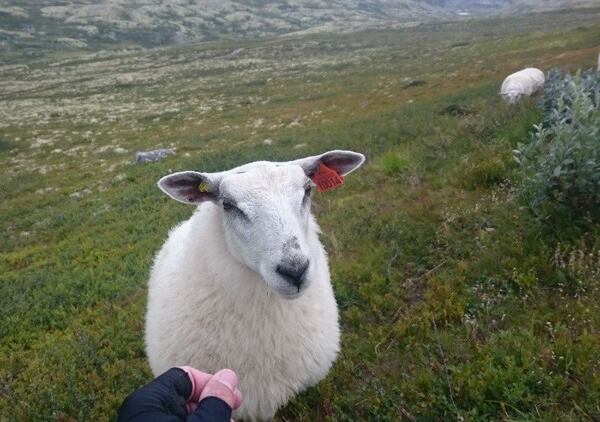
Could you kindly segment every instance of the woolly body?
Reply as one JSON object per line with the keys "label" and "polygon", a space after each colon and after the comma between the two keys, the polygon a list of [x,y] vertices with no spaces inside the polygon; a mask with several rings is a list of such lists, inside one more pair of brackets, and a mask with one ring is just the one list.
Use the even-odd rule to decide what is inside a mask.
{"label": "woolly body", "polygon": [[[306,229],[300,242],[310,258],[309,284],[298,297],[290,300],[277,293],[265,281],[265,276],[245,265],[233,254],[227,235],[226,211],[213,202],[203,202],[189,220],[172,229],[166,242],[155,258],[149,284],[148,309],[146,319],[146,346],[150,365],[155,376],[174,366],[189,365],[207,372],[214,372],[222,368],[231,368],[238,374],[244,401],[236,416],[248,420],[263,420],[272,418],[277,410],[298,392],[317,383],[326,376],[338,353],[340,333],[337,307],[331,285],[326,253],[318,238],[320,231],[310,211],[306,211]],[[281,170],[267,166],[262,169],[264,180],[280,180],[293,170]],[[261,201],[268,201],[270,186],[255,193],[266,196]],[[288,230],[284,225],[275,226],[277,232]]]}
{"label": "woolly body", "polygon": [[510,75],[506,77],[502,84],[500,93],[506,102],[510,104],[516,103],[523,96],[531,96],[539,90],[542,89],[545,81],[545,77],[543,72],[536,68],[527,68]]}

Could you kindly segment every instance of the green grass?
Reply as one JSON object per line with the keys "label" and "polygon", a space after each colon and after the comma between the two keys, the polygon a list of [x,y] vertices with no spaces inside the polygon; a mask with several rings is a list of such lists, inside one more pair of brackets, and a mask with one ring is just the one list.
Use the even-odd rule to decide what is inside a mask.
{"label": "green grass", "polygon": [[[171,171],[186,169],[213,171],[260,159],[283,160],[341,147],[366,153],[367,165],[347,178],[344,188],[315,196],[315,209],[330,258],[333,283],[341,314],[343,351],[327,378],[282,409],[276,420],[594,420],[600,418],[600,296],[593,258],[563,262],[555,257],[567,251],[588,256],[600,248],[599,226],[590,224],[584,231],[545,230],[517,203],[513,188],[519,176],[510,152],[541,118],[535,99],[508,109],[497,95],[499,83],[508,72],[533,62],[573,69],[591,67],[597,57],[598,24],[579,25],[598,11],[564,15],[564,26],[544,27],[542,17],[521,18],[515,32],[509,21],[495,20],[465,28],[454,25],[336,36],[249,43],[248,53],[262,59],[251,64],[228,63],[221,71],[203,70],[203,46],[135,54],[113,65],[138,75],[184,55],[191,67],[175,67],[155,81],[90,87],[83,82],[44,86],[6,96],[4,106],[38,115],[5,125],[0,140],[0,163],[5,171],[0,187],[0,420],[110,420],[124,397],[151,378],[142,346],[147,276],[152,258],[171,227],[191,214],[191,209],[168,200],[155,186],[156,179]],[[153,165],[130,165],[134,150],[176,145],[178,154]],[[96,79],[115,73],[115,68],[81,68],[104,61],[90,59],[71,66],[73,80],[93,71]],[[79,98],[85,106],[103,98],[111,107],[79,111],[63,106]],[[425,80],[428,84],[404,90],[405,78]],[[115,142],[129,153],[95,150]],[[54,143],[30,147],[36,138],[52,139]],[[134,109],[118,113],[113,110],[130,101]],[[306,55],[299,58],[288,52],[293,45]],[[219,103],[208,112],[200,106]],[[48,110],[58,113],[43,121]],[[41,102],[25,105],[26,98]],[[462,48],[445,47],[467,42]]]}

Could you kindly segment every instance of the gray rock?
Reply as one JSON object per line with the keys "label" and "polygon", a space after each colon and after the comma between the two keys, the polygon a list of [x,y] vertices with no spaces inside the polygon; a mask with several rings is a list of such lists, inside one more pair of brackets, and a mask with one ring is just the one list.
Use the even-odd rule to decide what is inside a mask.
{"label": "gray rock", "polygon": [[74,192],[69,195],[70,197],[75,198],[81,198],[88,195],[92,193],[92,191],[90,188],[86,188],[81,191]]}
{"label": "gray rock", "polygon": [[152,162],[158,161],[164,158],[169,155],[175,155],[175,151],[174,147],[169,149],[160,149],[148,151],[139,151],[135,153],[134,164]]}

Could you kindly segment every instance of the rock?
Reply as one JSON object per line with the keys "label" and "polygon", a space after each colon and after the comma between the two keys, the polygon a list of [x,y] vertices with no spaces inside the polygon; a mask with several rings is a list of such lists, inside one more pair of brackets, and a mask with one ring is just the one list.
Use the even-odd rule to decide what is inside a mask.
{"label": "rock", "polygon": [[169,149],[160,149],[148,151],[139,151],[135,153],[134,164],[143,163],[159,161],[169,155],[175,155],[175,151],[174,147]]}
{"label": "rock", "polygon": [[422,80],[411,80],[401,87],[403,90],[413,87],[426,85],[427,83],[426,81]]}
{"label": "rock", "polygon": [[74,198],[81,198],[88,195],[92,193],[92,191],[90,188],[86,188],[81,191],[74,192],[69,195],[69,197]]}
{"label": "rock", "polygon": [[57,190],[56,188],[52,187],[47,187],[45,188],[41,188],[35,191],[36,194],[40,195],[55,191]]}

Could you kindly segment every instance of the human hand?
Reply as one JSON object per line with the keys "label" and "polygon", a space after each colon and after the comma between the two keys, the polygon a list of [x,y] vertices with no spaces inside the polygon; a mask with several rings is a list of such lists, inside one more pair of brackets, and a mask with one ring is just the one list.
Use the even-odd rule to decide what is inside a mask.
{"label": "human hand", "polygon": [[179,367],[186,372],[192,384],[192,391],[190,395],[186,400],[186,406],[189,414],[193,413],[197,408],[199,402],[208,397],[215,397],[222,400],[230,406],[234,410],[240,407],[242,400],[242,395],[238,387],[238,379],[235,373],[229,369],[223,369],[214,374],[214,375],[200,371],[190,366]]}
{"label": "human hand", "polygon": [[173,422],[226,422],[230,421],[232,411],[240,406],[242,401],[242,396],[237,386],[238,382],[236,374],[228,369],[219,370],[215,375],[202,372],[190,367],[172,368],[154,379],[146,385],[136,390],[127,396],[118,411],[117,422],[146,422],[150,421]]}

